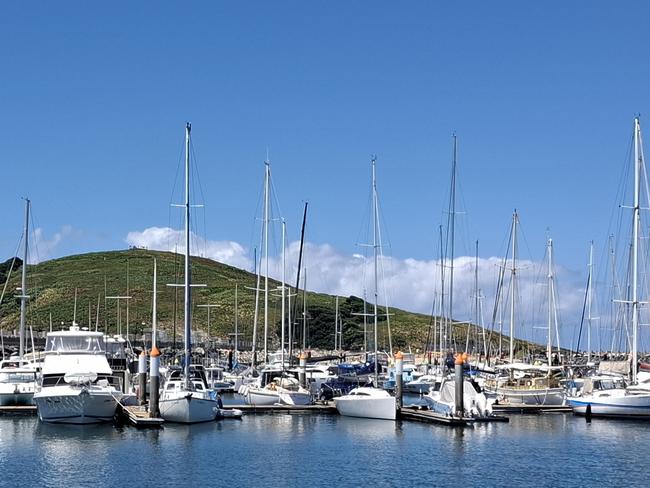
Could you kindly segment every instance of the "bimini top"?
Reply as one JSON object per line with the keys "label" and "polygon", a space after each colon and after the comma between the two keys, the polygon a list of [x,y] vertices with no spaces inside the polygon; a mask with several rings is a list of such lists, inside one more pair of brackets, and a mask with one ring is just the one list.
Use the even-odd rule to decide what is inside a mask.
{"label": "bimini top", "polygon": [[75,326],[71,326],[70,330],[64,331],[51,332],[47,334],[45,350],[45,354],[105,354],[104,334],[101,332],[95,332],[86,330],[82,330]]}

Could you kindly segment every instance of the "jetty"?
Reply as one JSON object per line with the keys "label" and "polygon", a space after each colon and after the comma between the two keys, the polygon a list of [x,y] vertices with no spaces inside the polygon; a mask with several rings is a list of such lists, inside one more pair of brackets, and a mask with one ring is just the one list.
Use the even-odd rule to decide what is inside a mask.
{"label": "jetty", "polygon": [[0,415],[36,415],[37,411],[36,405],[15,405],[11,406],[0,406]]}
{"label": "jetty", "polygon": [[517,414],[531,414],[554,413],[571,413],[572,409],[569,405],[538,405],[516,404],[507,403],[501,404],[495,404],[492,405],[493,412]]}
{"label": "jetty", "polygon": [[129,423],[137,427],[160,427],[164,423],[164,419],[154,416],[152,417],[149,411],[144,406],[138,405],[131,405],[127,406],[122,406],[122,414],[128,419]]}

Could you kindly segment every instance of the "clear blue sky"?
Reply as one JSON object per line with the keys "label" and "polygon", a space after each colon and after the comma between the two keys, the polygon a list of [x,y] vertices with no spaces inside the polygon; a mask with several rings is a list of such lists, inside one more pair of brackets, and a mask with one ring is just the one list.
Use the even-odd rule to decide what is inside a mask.
{"label": "clear blue sky", "polygon": [[437,251],[437,225],[442,222],[449,179],[452,132],[459,136],[459,178],[464,212],[457,254],[473,254],[473,240],[481,240],[481,256],[500,256],[513,208],[518,208],[533,258],[542,258],[547,228],[555,240],[558,264],[584,274],[589,239],[604,240],[636,113],[649,113],[649,5],[644,2],[415,1],[411,2],[70,2],[5,2],[0,17],[0,157],[2,174],[0,256],[10,257],[21,231],[24,194],[33,200],[36,224],[49,239],[67,225],[73,229],[51,253],[55,256],[95,250],[124,248],[127,232],[168,225],[168,205],[182,143],[184,122],[191,121],[207,208],[207,238],[254,245],[255,215],[267,147],[270,153],[277,192],[293,238],[297,238],[303,200],[310,200],[309,241],[330,244],[343,253],[354,253],[368,200],[369,155],[377,153],[379,185],[391,255],[399,258],[432,259]]}

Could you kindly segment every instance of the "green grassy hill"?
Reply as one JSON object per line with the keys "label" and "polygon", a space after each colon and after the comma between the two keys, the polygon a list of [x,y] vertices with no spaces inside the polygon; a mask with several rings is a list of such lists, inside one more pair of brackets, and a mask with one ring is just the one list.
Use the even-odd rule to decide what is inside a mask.
{"label": "green grassy hill", "polygon": [[[75,288],[77,292],[76,320],[81,325],[95,324],[99,304],[99,329],[112,334],[120,328],[125,334],[127,321],[126,300],[104,299],[105,296],[129,296],[128,321],[130,334],[140,334],[151,327],[153,257],[158,261],[158,324],[171,338],[175,315],[177,338],[182,338],[183,288],[165,286],[171,283],[181,283],[183,278],[183,256],[172,253],[130,248],[130,250],[82,254],[43,262],[28,267],[28,292],[31,297],[28,308],[28,322],[37,331],[49,330],[50,316],[55,328],[72,323],[74,314]],[[198,305],[215,305],[210,311],[210,336],[225,338],[234,331],[235,311],[235,288],[238,287],[238,322],[243,341],[250,341],[252,337],[256,277],[251,273],[204,258],[194,257],[192,261],[192,282],[208,286],[193,288],[193,329],[198,333],[208,333],[208,310]],[[331,349],[334,343],[335,297],[329,295],[308,292],[308,346]],[[431,317],[391,308],[391,324],[393,347],[424,349]],[[363,301],[355,296],[339,299],[344,333],[343,344],[346,349],[359,349],[363,344],[363,316]],[[20,271],[13,270],[4,301],[0,307],[0,326],[5,331],[17,330],[19,322],[19,300],[15,298],[15,291],[20,285]],[[270,335],[276,347],[279,342],[280,300],[278,292],[271,295],[269,311]],[[383,317],[379,325],[379,346],[388,348],[387,328]],[[464,345],[465,325],[455,325],[456,334]],[[279,287],[279,282],[271,281],[270,290]],[[302,292],[298,297],[302,314]],[[263,337],[261,324],[258,338]],[[259,324],[263,323],[261,308]]]}

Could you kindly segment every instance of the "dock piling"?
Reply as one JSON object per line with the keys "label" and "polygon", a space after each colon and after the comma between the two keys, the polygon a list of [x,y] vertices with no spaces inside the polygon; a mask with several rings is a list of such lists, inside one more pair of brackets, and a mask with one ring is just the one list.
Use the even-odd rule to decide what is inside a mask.
{"label": "dock piling", "polygon": [[403,405],[403,353],[399,350],[395,355],[395,385],[396,407],[398,415]]}
{"label": "dock piling", "polygon": [[306,373],[307,355],[303,350],[299,357],[299,380],[300,384],[303,388],[307,388]]}
{"label": "dock piling", "polygon": [[146,363],[147,359],[145,350],[143,350],[139,356],[138,367],[139,388],[138,395],[139,404],[143,406],[146,402],[146,376],[147,370]]}
{"label": "dock piling", "polygon": [[151,350],[150,357],[150,393],[149,412],[151,417],[158,417],[159,415],[159,360],[160,352],[155,345]]}
{"label": "dock piling", "polygon": [[460,417],[464,417],[464,388],[463,369],[464,359],[463,355],[459,353],[456,357],[455,364],[455,413]]}

